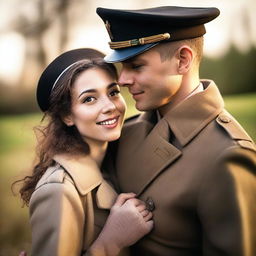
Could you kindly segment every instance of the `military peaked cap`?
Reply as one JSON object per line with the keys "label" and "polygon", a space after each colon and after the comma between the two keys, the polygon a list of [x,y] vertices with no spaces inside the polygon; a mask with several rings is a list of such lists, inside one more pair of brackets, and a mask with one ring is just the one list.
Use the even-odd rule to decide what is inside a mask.
{"label": "military peaked cap", "polygon": [[71,65],[83,59],[103,58],[105,55],[97,50],[89,48],[82,48],[80,49],[76,49],[68,51],[60,55],[51,62],[46,68],[43,72],[39,80],[37,87],[36,96],[38,105],[43,112],[49,110],[49,105],[50,95],[53,88],[59,79]]}
{"label": "military peaked cap", "polygon": [[218,9],[213,7],[211,8],[183,7],[173,6],[164,6],[160,7],[136,10],[106,9],[108,8],[97,8],[97,13],[102,19],[110,36],[111,42],[109,42],[110,48],[113,49],[112,53],[106,56],[105,59],[108,62],[116,62],[123,61],[139,54],[162,42],[174,41],[199,37],[205,34],[206,32],[204,24],[216,18],[220,13]]}

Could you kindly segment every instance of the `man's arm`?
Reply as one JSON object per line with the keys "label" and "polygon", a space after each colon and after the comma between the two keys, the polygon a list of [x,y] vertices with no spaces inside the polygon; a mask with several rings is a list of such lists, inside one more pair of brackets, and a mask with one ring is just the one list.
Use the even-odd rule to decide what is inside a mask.
{"label": "man's arm", "polygon": [[243,148],[233,147],[222,154],[209,174],[205,179],[202,185],[198,203],[199,217],[202,223],[203,241],[203,249],[204,255],[216,255],[220,256],[224,255],[249,256],[256,256],[256,162],[256,153],[252,150]]}

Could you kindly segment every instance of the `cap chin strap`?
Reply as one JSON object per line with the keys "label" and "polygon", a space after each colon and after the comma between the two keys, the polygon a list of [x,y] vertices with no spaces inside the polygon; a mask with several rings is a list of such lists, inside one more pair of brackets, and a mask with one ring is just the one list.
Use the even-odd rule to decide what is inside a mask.
{"label": "cap chin strap", "polygon": [[134,39],[125,41],[113,42],[109,42],[110,48],[113,49],[117,49],[129,47],[141,45],[158,42],[161,41],[169,39],[172,36],[168,33],[163,33],[165,34],[160,34],[147,37],[140,38],[138,39]]}

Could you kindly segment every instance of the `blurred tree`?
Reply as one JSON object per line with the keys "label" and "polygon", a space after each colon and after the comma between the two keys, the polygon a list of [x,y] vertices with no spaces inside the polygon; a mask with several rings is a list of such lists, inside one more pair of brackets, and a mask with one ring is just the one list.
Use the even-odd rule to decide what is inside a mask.
{"label": "blurred tree", "polygon": [[[47,54],[49,50],[49,46],[57,45],[57,54],[61,52],[64,48],[68,40],[68,31],[70,20],[68,14],[68,9],[72,2],[71,0],[38,0],[36,1],[30,1],[27,10],[27,12],[21,12],[13,22],[13,29],[22,35],[26,41],[26,47],[24,69],[23,75],[21,79],[22,83],[30,82],[27,78],[27,74],[28,66],[31,62],[38,67],[37,68],[41,70],[45,67],[48,62],[47,59]],[[45,36],[48,31],[58,22],[58,27],[53,35],[52,41],[45,43]]]}
{"label": "blurred tree", "polygon": [[256,74],[255,70],[256,64],[256,48],[251,48],[249,52],[245,54],[242,53],[232,46],[230,50],[222,59],[213,59],[205,58],[202,63],[201,68],[201,78],[206,78],[214,80],[218,86],[220,90],[224,95],[231,94],[245,93],[252,92],[256,92],[256,88],[254,82],[256,79]]}
{"label": "blurred tree", "polygon": [[[28,0],[30,1],[21,2],[20,8],[17,8],[17,14],[9,26],[8,31],[14,31],[22,35],[25,41],[25,48],[23,68],[20,76],[19,83],[16,87],[12,87],[0,80],[0,92],[5,94],[5,99],[0,104],[0,113],[4,114],[11,113],[31,112],[37,110],[34,98],[34,84],[38,79],[39,75],[52,58],[51,55],[55,56],[64,51],[69,40],[69,30],[79,17],[73,14],[76,10],[83,9],[81,6],[86,4],[88,0]],[[6,31],[1,31],[2,33],[6,33]]]}

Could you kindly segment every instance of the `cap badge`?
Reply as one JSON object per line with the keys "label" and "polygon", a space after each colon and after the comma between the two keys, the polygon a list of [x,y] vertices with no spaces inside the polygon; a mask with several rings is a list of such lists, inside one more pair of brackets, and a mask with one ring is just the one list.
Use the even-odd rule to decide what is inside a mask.
{"label": "cap badge", "polygon": [[111,26],[108,20],[106,20],[105,26],[108,32],[110,39],[113,40],[113,36],[111,30],[110,26],[111,28]]}

